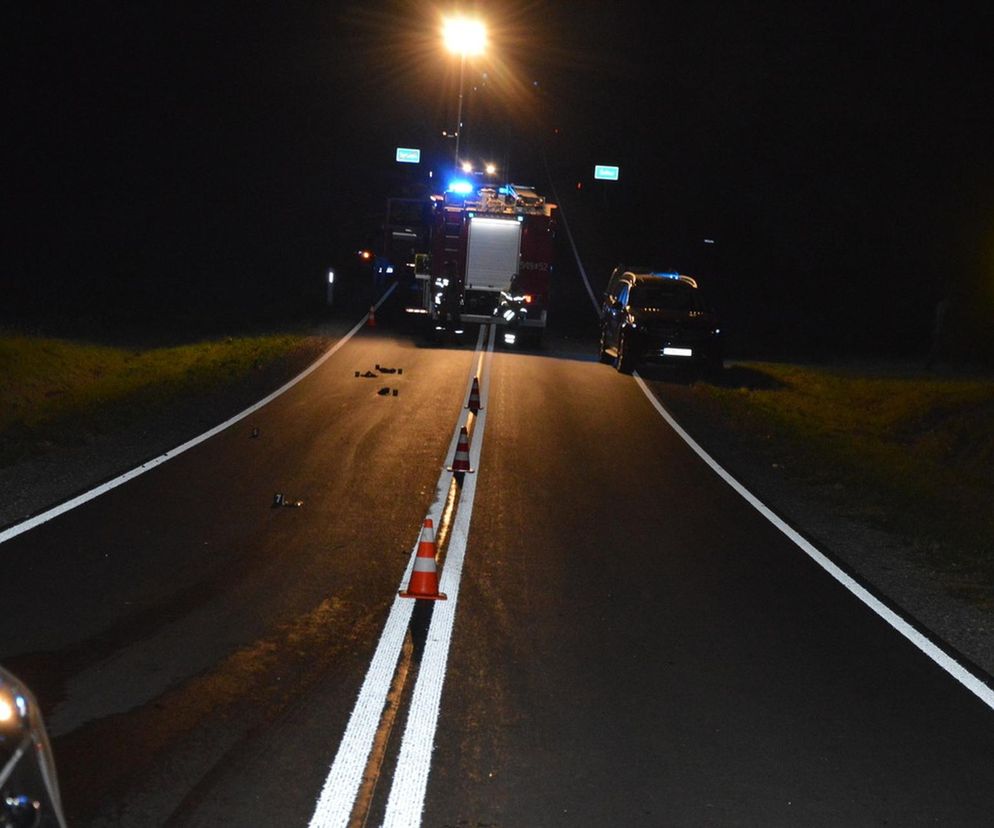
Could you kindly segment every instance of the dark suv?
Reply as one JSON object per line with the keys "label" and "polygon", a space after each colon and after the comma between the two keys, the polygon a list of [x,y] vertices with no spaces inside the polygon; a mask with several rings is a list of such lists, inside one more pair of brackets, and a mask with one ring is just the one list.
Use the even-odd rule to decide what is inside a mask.
{"label": "dark suv", "polygon": [[722,364],[721,341],[717,317],[707,304],[695,280],[689,276],[667,272],[663,273],[646,270],[627,270],[619,267],[613,272],[604,295],[601,311],[600,359],[605,362],[614,361],[618,371],[628,373],[642,361],[689,365],[701,370],[719,369]]}

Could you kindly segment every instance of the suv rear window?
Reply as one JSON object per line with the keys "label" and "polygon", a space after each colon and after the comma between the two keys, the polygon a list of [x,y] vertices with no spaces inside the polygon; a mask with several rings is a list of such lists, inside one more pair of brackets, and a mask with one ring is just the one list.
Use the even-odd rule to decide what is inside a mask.
{"label": "suv rear window", "polygon": [[684,282],[673,280],[660,280],[656,282],[647,283],[643,282],[633,285],[630,295],[629,303],[632,308],[655,308],[663,310],[695,310],[702,311],[706,309],[703,300],[698,291]]}

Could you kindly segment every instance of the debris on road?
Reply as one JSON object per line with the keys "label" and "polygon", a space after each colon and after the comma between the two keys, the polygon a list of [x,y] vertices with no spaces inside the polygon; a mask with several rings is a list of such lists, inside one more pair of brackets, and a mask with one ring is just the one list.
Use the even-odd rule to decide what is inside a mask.
{"label": "debris on road", "polygon": [[394,374],[403,375],[403,368],[392,368],[384,367],[377,363],[374,370],[380,374],[368,370],[363,373],[357,370],[355,372],[355,377],[374,378],[382,374]]}
{"label": "debris on road", "polygon": [[274,508],[282,507],[299,508],[303,506],[303,501],[286,498],[283,493],[278,492],[274,494],[272,506]]}

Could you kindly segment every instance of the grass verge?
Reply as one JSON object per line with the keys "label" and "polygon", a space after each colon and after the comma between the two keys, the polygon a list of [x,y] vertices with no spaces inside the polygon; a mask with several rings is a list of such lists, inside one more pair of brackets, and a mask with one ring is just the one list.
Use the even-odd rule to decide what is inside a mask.
{"label": "grass verge", "polygon": [[140,419],[180,396],[216,390],[236,383],[303,348],[306,336],[295,334],[231,337],[166,347],[128,348],[0,332],[0,467],[58,446],[78,445]]}
{"label": "grass verge", "polygon": [[692,394],[740,440],[749,441],[789,477],[823,485],[845,512],[898,535],[935,570],[948,589],[994,609],[994,384],[989,377],[947,376],[874,367],[835,368],[747,362],[726,372],[731,380],[717,385],[696,383]]}

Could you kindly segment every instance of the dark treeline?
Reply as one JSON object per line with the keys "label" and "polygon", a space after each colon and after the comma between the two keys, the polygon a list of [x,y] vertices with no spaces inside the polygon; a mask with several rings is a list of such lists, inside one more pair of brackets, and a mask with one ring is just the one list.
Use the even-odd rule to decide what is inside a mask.
{"label": "dark treeline", "polygon": [[[584,243],[594,262],[639,262],[695,272],[706,281],[742,352],[797,356],[868,353],[923,354],[931,345],[937,308],[942,308],[950,358],[991,358],[994,301],[994,101],[989,43],[993,12],[963,4],[925,20],[908,13],[836,6],[818,12],[786,4],[782,9],[674,8],[647,21],[635,6],[523,4],[513,51],[467,73],[465,152],[487,155],[541,188],[546,165],[590,218]],[[97,3],[75,11],[4,10],[17,35],[8,99],[10,148],[8,195],[16,217],[7,227],[0,322],[98,334],[148,325],[207,327],[307,313],[320,305],[327,266],[347,267],[356,247],[374,243],[385,199],[407,186],[392,159],[394,146],[420,146],[439,159],[452,148],[438,136],[454,119],[454,63],[401,55],[409,23],[400,4],[330,11],[317,3],[277,9],[215,4],[194,11]],[[619,164],[623,180],[611,186],[590,180],[594,163]]]}

